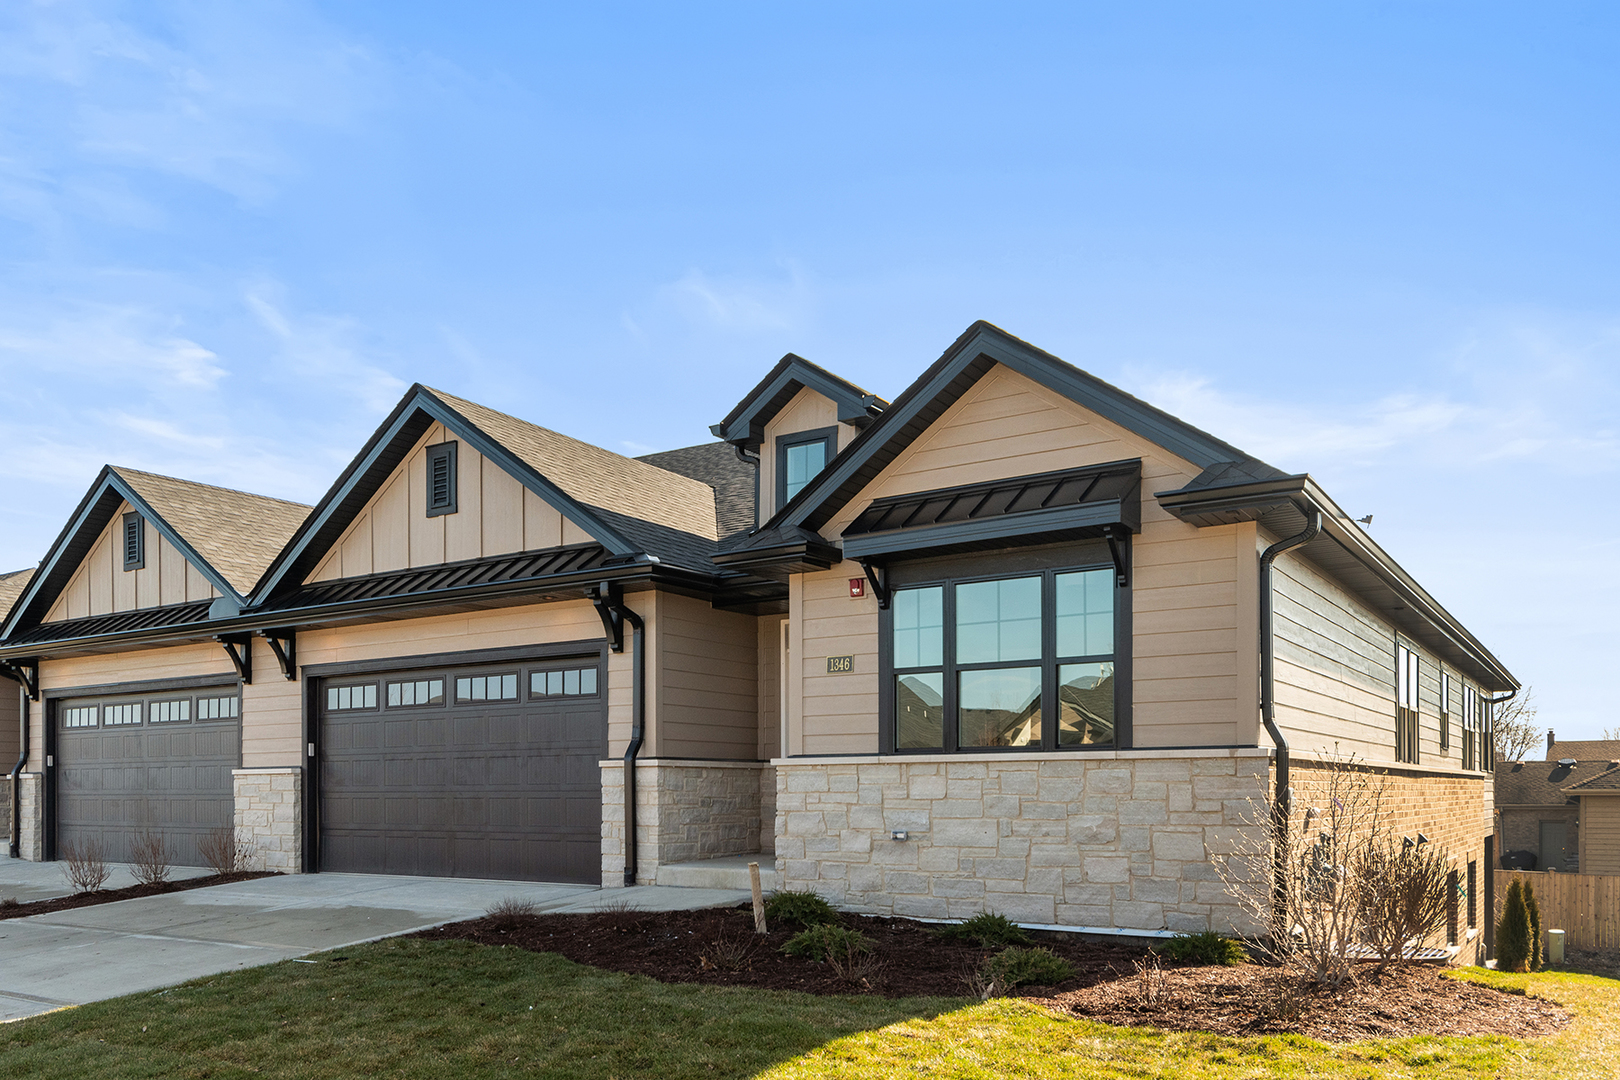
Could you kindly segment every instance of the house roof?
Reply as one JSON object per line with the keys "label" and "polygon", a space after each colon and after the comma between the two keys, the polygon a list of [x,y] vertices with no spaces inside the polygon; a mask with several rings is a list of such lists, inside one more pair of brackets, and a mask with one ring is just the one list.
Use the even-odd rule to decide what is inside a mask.
{"label": "house roof", "polygon": [[1608,762],[1580,762],[1573,766],[1563,766],[1550,762],[1499,762],[1495,765],[1494,784],[1494,801],[1497,806],[1564,806],[1570,799],[1563,791],[1567,786],[1608,767]]}
{"label": "house roof", "polygon": [[757,464],[746,463],[740,459],[732,443],[721,441],[640,456],[637,460],[706,484],[714,490],[717,531],[721,539],[749,530],[756,524]]}
{"label": "house roof", "polygon": [[1563,792],[1571,794],[1586,794],[1611,792],[1620,793],[1620,762],[1612,760],[1602,764],[1602,771],[1564,787]]}
{"label": "house roof", "polygon": [[152,508],[180,533],[205,560],[228,580],[237,593],[245,596],[311,510],[307,505],[116,466],[113,470],[128,482]]}
{"label": "house roof", "polygon": [[1546,755],[1546,761],[1555,761],[1568,758],[1602,760],[1620,760],[1620,740],[1557,740],[1549,746]]}
{"label": "house roof", "polygon": [[22,594],[35,572],[34,567],[0,574],[0,618],[1,620]]}
{"label": "house roof", "polygon": [[883,399],[799,356],[790,353],[785,355],[759,383],[710,431],[723,440],[751,450],[757,449],[763,439],[764,427],[806,386],[833,401],[837,407],[837,420],[862,428],[885,410],[889,404]]}

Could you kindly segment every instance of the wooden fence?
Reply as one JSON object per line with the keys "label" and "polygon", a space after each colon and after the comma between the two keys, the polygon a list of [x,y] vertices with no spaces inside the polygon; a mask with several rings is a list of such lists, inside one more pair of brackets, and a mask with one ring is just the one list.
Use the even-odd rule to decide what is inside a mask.
{"label": "wooden fence", "polygon": [[1495,899],[1498,916],[1509,884],[1516,874],[1532,886],[1539,906],[1544,929],[1563,929],[1566,933],[1566,946],[1570,948],[1620,950],[1620,875],[1598,875],[1592,874],[1495,870]]}

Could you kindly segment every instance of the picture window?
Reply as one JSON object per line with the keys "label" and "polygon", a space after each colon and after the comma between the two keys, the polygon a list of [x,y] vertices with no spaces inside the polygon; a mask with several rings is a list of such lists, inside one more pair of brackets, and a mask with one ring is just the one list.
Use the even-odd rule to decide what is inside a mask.
{"label": "picture window", "polygon": [[778,436],[776,447],[777,465],[777,508],[784,506],[820,474],[836,454],[837,428],[827,428]]}

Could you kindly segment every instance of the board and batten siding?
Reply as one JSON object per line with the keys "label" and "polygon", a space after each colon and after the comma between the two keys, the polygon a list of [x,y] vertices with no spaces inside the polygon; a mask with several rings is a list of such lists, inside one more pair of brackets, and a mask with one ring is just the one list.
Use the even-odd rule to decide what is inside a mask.
{"label": "board and batten siding", "polygon": [[[1037,383],[998,364],[829,522],[823,535],[837,536],[875,498],[1141,457],[1143,530],[1133,541],[1134,672],[1133,745],[1144,748],[1196,745],[1254,745],[1258,729],[1257,712],[1256,647],[1254,525],[1232,525],[1200,529],[1179,521],[1160,508],[1151,493],[1184,485],[1201,472],[1195,466]],[[848,563],[820,574],[795,575],[790,586],[791,636],[799,685],[790,688],[790,754],[877,752],[877,612],[875,600],[849,601],[846,580],[863,575],[857,564]],[[827,676],[824,662],[829,655],[854,655],[855,673]]]}
{"label": "board and batten siding", "polygon": [[769,760],[781,756],[782,668],[782,639],[785,616],[760,616],[756,627],[758,656],[757,697],[758,755],[761,760]]}
{"label": "board and batten siding", "polygon": [[1580,870],[1582,874],[1601,874],[1620,875],[1620,795],[1595,795],[1583,794],[1581,801]]}
{"label": "board and batten siding", "polygon": [[[1274,563],[1275,662],[1278,723],[1294,749],[1353,755],[1372,762],[1395,761],[1396,645],[1404,645],[1419,655],[1419,765],[1460,767],[1464,689],[1475,684],[1451,668],[1450,747],[1443,753],[1440,747],[1440,665],[1434,655],[1403,635],[1304,557],[1291,552]],[[1260,548],[1271,541],[1261,535]]]}
{"label": "board and batten siding", "polygon": [[123,570],[122,543],[123,515],[134,509],[123,501],[42,621],[47,623],[211,599],[220,595],[197,569],[143,517],[145,565],[141,570]]}
{"label": "board and batten siding", "polygon": [[[437,424],[432,425],[309,576],[306,583],[366,575],[592,541],[590,536],[499,466]],[[448,441],[457,441],[457,513],[427,516],[427,447]]]}
{"label": "board and batten siding", "polygon": [[836,450],[841,451],[859,432],[851,425],[839,422],[836,402],[805,386],[765,425],[760,450],[759,483],[761,520],[767,520],[778,508],[776,500],[776,439],[780,436],[837,426]]}
{"label": "board and batten siding", "polygon": [[[656,723],[649,721],[648,756],[700,759],[753,761],[758,753],[758,637],[755,617],[717,610],[707,602],[671,593],[658,593],[657,600],[656,640],[651,643],[656,655],[657,679],[648,678],[657,696]],[[641,594],[633,594],[627,600],[633,605]]]}

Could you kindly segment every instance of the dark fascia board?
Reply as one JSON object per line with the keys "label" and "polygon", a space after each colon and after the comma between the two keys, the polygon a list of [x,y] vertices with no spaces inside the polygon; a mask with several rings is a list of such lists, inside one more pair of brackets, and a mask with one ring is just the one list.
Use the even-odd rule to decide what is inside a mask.
{"label": "dark fascia board", "polygon": [[975,323],[827,467],[765,526],[792,525],[814,530],[822,526],[922,432],[903,437],[906,427],[927,411],[942,412],[997,362],[1093,411],[1203,469],[1222,462],[1250,459],[1244,452],[1039,349],[982,320]]}
{"label": "dark fascia board", "polygon": [[755,449],[762,441],[765,425],[803,388],[809,387],[836,403],[838,420],[861,428],[880,414],[887,403],[881,398],[790,352],[785,355],[756,387],[718,424],[711,426],[711,430],[718,438],[749,449]]}
{"label": "dark fascia board", "polygon": [[724,569],[752,573],[772,580],[785,581],[790,573],[825,570],[841,561],[842,557],[838,547],[818,540],[798,538],[720,553],[713,557],[715,562]]}
{"label": "dark fascia board", "polygon": [[129,648],[211,641],[218,635],[281,629],[303,630],[354,621],[357,616],[373,615],[380,618],[418,611],[428,614],[447,605],[514,598],[525,594],[581,590],[605,581],[629,588],[660,587],[695,595],[708,595],[716,586],[713,578],[674,567],[637,562],[543,577],[443,589],[431,592],[265,611],[249,609],[237,617],[175,627],[160,627],[9,648],[0,645],[0,660],[72,655],[76,652],[106,652],[111,644]]}
{"label": "dark fascia board", "polygon": [[1262,521],[1279,513],[1291,519],[1283,527],[1292,529],[1295,516],[1302,525],[1305,513],[1313,507],[1322,513],[1322,536],[1301,550],[1308,556],[1323,543],[1335,544],[1369,572],[1435,632],[1449,640],[1477,664],[1476,676],[1494,683],[1493,690],[1517,689],[1520,684],[1504,665],[1359,526],[1306,473],[1279,479],[1189,491],[1184,489],[1155,493],[1155,497],[1170,514],[1201,527],[1236,520]]}
{"label": "dark fascia board", "polygon": [[856,559],[905,553],[1018,538],[1028,540],[1046,536],[1071,535],[1112,525],[1129,525],[1128,513],[1121,500],[1114,499],[938,525],[888,531],[844,538],[842,546],[845,558]]}
{"label": "dark fascia board", "polygon": [[638,555],[638,548],[422,385],[415,383],[313,510],[252,591],[253,605],[265,604],[292,576],[298,583],[331,546],[434,419],[486,457],[494,461],[534,494],[574,522],[616,556]]}
{"label": "dark fascia board", "polygon": [[0,641],[7,639],[26,623],[29,627],[37,623],[67,584],[100,533],[112,519],[119,502],[126,501],[196,568],[212,586],[240,609],[246,599],[164,519],[110,465],[104,467],[49,550],[28,587],[12,608],[0,636]]}

